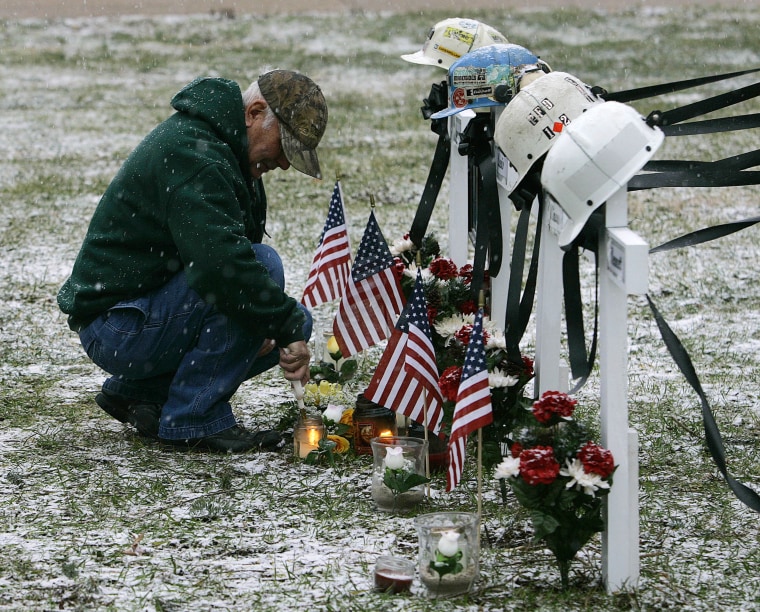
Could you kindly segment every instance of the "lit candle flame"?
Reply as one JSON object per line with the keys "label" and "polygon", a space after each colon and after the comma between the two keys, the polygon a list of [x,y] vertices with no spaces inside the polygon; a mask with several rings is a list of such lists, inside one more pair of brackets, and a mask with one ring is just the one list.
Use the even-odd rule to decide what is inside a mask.
{"label": "lit candle flame", "polygon": [[322,439],[321,432],[318,428],[309,428],[307,431],[307,435],[308,443],[316,448],[319,444],[320,440]]}
{"label": "lit candle flame", "polygon": [[379,437],[390,437],[394,434],[392,432],[388,430],[385,430],[379,433]]}

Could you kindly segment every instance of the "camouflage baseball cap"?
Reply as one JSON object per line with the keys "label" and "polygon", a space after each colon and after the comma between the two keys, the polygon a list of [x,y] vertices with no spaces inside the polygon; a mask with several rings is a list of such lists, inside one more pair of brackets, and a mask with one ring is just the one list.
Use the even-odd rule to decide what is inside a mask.
{"label": "camouflage baseball cap", "polygon": [[258,80],[260,90],[265,100],[279,120],[281,139],[283,151],[290,164],[299,171],[319,179],[322,179],[316,148],[325,131],[328,115],[326,102],[320,88],[308,77],[295,71],[281,70],[272,70],[260,76]]}

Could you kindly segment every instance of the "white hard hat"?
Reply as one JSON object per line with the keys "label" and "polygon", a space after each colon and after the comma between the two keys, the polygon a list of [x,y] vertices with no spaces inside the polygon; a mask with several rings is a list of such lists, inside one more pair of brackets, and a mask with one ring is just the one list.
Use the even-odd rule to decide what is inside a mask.
{"label": "white hard hat", "polygon": [[427,39],[420,50],[414,53],[401,55],[402,59],[412,63],[439,66],[447,70],[453,62],[471,51],[481,47],[497,43],[508,43],[507,38],[490,26],[477,20],[460,18],[449,18],[435,24],[429,32]]}
{"label": "white hard hat", "polygon": [[564,72],[550,72],[522,86],[503,111],[496,124],[494,132],[494,141],[509,162],[510,170],[516,177],[513,183],[513,190],[525,178],[532,166],[544,156],[563,129],[588,109],[603,102],[587,85],[574,76]]}
{"label": "white hard hat", "polygon": [[664,134],[659,128],[648,125],[644,117],[630,106],[618,102],[608,101],[590,108],[566,127],[546,156],[541,175],[541,182],[544,189],[559,205],[569,218],[559,233],[559,247],[568,247],[581,231],[591,214],[616,192],[626,186],[628,182],[651,158],[664,140]]}
{"label": "white hard hat", "polygon": [[527,71],[534,70],[543,73],[550,70],[548,65],[527,49],[519,45],[506,43],[485,46],[468,53],[453,63],[450,67],[448,73],[449,107],[433,114],[430,118],[435,119],[449,116],[467,109],[504,105],[508,103],[516,93],[520,79]]}

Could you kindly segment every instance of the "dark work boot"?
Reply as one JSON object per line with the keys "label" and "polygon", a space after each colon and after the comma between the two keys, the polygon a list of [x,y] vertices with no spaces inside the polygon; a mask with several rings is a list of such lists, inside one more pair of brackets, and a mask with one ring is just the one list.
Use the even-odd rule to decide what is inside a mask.
{"label": "dark work boot", "polygon": [[242,453],[250,451],[269,451],[274,452],[278,451],[284,446],[285,442],[280,433],[274,430],[263,430],[255,432],[251,432],[238,425],[232,427],[206,437],[193,439],[183,439],[175,440],[162,438],[160,442],[177,448],[199,450],[222,453]]}
{"label": "dark work boot", "polygon": [[104,390],[96,395],[95,399],[98,406],[111,416],[123,423],[128,423],[135,427],[140,435],[152,439],[157,439],[161,409],[161,405],[140,400],[136,400],[115,394]]}

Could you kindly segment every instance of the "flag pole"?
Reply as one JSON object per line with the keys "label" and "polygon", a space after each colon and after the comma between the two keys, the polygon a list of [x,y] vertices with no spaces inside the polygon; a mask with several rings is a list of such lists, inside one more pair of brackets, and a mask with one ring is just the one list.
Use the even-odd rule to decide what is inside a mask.
{"label": "flag pole", "polygon": [[[423,395],[423,421],[424,439],[426,443],[425,463],[426,477],[428,479],[427,488],[428,499],[430,496],[430,456],[429,432],[428,421],[428,397],[426,389],[423,387],[422,391]],[[416,261],[418,269],[421,268],[421,253],[419,249],[416,254]]]}
{"label": "flag pole", "polygon": [[427,497],[430,498],[430,460],[429,456],[430,450],[429,443],[428,420],[428,401],[427,392],[423,386],[422,392],[423,396],[423,421],[424,439],[426,443],[425,460],[425,465],[426,477],[428,481],[426,485],[427,491]]}
{"label": "flag pole", "polygon": [[[480,525],[482,517],[482,497],[483,493],[482,489],[483,471],[483,463],[482,458],[483,444],[482,427],[479,427],[477,434],[477,503],[478,521]],[[478,304],[480,309],[484,309],[485,300],[483,288],[479,292]]]}

